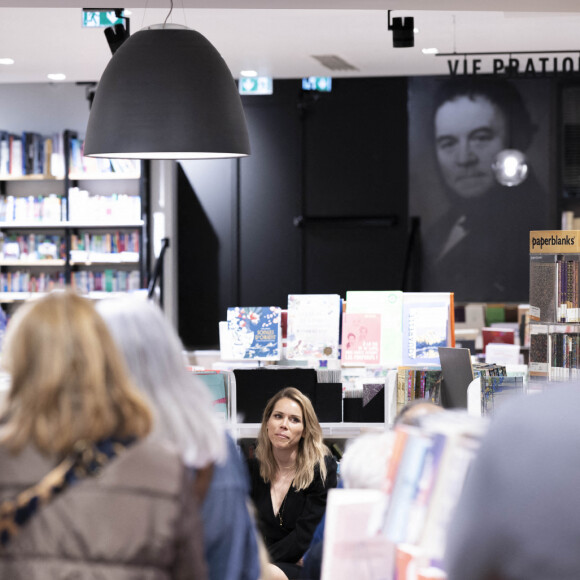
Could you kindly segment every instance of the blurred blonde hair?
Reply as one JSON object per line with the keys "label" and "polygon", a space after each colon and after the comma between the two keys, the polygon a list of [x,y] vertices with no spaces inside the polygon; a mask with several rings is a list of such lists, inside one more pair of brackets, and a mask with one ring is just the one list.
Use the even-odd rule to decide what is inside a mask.
{"label": "blurred blonde hair", "polygon": [[79,440],[95,442],[110,437],[145,437],[152,427],[152,416],[148,406],[130,380],[123,361],[103,321],[90,301],[68,290],[63,292],[55,292],[22,305],[9,323],[2,358],[2,365],[12,378],[5,409],[5,421],[1,429],[0,442],[15,453],[31,443],[42,453],[63,455],[71,451]]}
{"label": "blurred blonde hair", "polygon": [[255,453],[260,463],[260,475],[266,483],[272,480],[277,470],[277,464],[273,454],[272,445],[267,432],[267,424],[277,402],[286,397],[295,402],[301,407],[304,427],[302,437],[299,444],[295,478],[293,482],[294,487],[297,491],[306,488],[313,482],[315,465],[319,465],[322,481],[326,479],[327,472],[324,457],[331,454],[323,441],[322,430],[310,399],[295,387],[286,387],[280,391],[269,400],[264,410]]}

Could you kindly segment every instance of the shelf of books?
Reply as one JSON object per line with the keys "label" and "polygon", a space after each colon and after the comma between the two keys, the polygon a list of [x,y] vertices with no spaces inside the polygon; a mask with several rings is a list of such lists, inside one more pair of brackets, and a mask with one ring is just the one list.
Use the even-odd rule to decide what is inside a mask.
{"label": "shelf of books", "polygon": [[142,201],[147,186],[140,160],[124,160],[93,159],[82,156],[83,143],[73,131],[45,136],[27,131],[17,135],[0,130],[0,302],[10,302],[25,299],[31,294],[71,285],[89,296],[99,296],[103,293],[126,292],[146,287],[147,277],[146,235]]}
{"label": "shelf of books", "polygon": [[575,230],[530,231],[530,378],[542,379],[552,381],[565,381],[580,376],[580,267],[580,231]]}

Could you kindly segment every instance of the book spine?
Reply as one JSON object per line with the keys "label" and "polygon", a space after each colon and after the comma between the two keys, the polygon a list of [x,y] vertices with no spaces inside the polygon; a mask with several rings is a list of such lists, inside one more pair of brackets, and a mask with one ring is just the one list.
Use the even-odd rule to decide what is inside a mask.
{"label": "book spine", "polygon": [[405,403],[409,402],[415,399],[415,380],[416,382],[415,372],[413,369],[408,369],[407,385],[407,397]]}

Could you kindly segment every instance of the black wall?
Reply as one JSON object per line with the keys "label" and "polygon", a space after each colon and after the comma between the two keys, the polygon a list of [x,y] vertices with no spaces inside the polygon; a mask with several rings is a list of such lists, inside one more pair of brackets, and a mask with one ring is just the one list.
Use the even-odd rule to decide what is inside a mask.
{"label": "black wall", "polygon": [[405,78],[333,79],[332,93],[302,93],[300,80],[274,81],[274,95],[243,97],[253,155],[241,160],[181,162],[178,202],[179,333],[187,348],[205,348],[218,346],[218,322],[226,318],[227,306],[286,306],[289,293],[338,293],[344,297],[346,290],[403,289],[403,278],[408,237],[407,192],[407,79]]}

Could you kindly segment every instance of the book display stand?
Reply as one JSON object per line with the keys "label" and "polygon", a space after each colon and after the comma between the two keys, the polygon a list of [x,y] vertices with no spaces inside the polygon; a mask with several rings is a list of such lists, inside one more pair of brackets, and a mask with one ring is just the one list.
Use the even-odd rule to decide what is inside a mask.
{"label": "book display stand", "polygon": [[579,282],[580,268],[580,231],[574,230],[561,231],[557,230],[530,232],[530,357],[529,362],[530,378],[554,381],[566,381],[580,376],[580,286]]}
{"label": "book display stand", "polygon": [[285,386],[297,387],[310,398],[320,421],[324,437],[331,439],[347,439],[369,431],[380,432],[392,425],[398,410],[413,399],[424,399],[440,405],[441,377],[437,347],[454,345],[454,320],[453,297],[452,293],[404,293],[400,291],[348,291],[344,301],[339,294],[290,294],[287,310],[277,306],[237,306],[228,308],[227,321],[220,322],[220,351],[222,362],[214,363],[212,369],[227,371],[229,379],[227,391],[228,426],[237,439],[255,438],[258,433],[263,410],[269,398]]}

